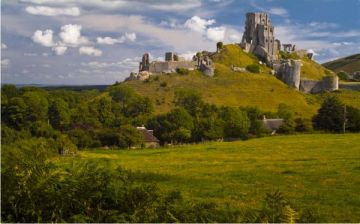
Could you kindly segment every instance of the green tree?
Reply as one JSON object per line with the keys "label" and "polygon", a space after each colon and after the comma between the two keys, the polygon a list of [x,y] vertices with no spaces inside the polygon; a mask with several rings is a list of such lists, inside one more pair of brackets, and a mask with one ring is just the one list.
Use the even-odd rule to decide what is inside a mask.
{"label": "green tree", "polygon": [[294,132],[295,128],[294,114],[292,110],[288,105],[281,103],[278,107],[278,116],[284,120],[283,124],[280,126],[278,131],[281,133],[290,133]]}
{"label": "green tree", "polygon": [[26,105],[23,99],[19,97],[15,97],[10,99],[6,107],[4,112],[4,116],[3,118],[5,123],[14,128],[20,129],[24,124],[25,119],[26,115]]}
{"label": "green tree", "polygon": [[144,140],[144,137],[142,133],[134,127],[130,125],[124,125],[119,128],[118,142],[118,146],[124,148],[130,148],[134,146],[138,146],[142,144]]}
{"label": "green tree", "polygon": [[185,90],[179,90],[175,92],[175,98],[174,102],[176,106],[185,108],[192,116],[196,117],[201,111],[204,104],[204,103],[201,96],[198,92],[191,90],[187,89]]}
{"label": "green tree", "polygon": [[53,128],[62,130],[68,127],[71,121],[70,111],[68,105],[63,99],[59,98],[55,98],[51,103],[50,105],[48,114],[50,123],[51,124]]}
{"label": "green tree", "polygon": [[344,106],[341,102],[336,96],[330,95],[325,98],[325,99],[317,113],[313,119],[315,128],[318,129],[337,132],[341,132],[343,130],[344,118]]}
{"label": "green tree", "polygon": [[356,108],[349,106],[347,106],[346,109],[346,115],[347,119],[346,124],[346,130],[349,130],[355,132],[360,132],[360,110]]}
{"label": "green tree", "polygon": [[295,131],[300,132],[308,132],[313,130],[312,123],[312,121],[310,119],[298,118],[296,119],[295,120]]}
{"label": "green tree", "polygon": [[48,117],[48,102],[47,97],[43,92],[33,91],[28,91],[23,94],[24,103],[25,101],[26,105],[26,119],[28,122],[43,121],[47,121]]}
{"label": "green tree", "polygon": [[230,138],[234,138],[245,137],[248,133],[248,132],[250,125],[250,121],[248,117],[246,112],[241,110],[237,108],[226,107],[222,107],[222,119],[224,120],[225,124],[224,130],[225,136],[225,137]]}

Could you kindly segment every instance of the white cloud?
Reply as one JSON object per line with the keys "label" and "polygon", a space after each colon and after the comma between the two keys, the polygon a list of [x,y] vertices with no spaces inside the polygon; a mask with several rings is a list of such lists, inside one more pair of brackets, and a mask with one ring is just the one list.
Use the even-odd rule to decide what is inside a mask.
{"label": "white cloud", "polygon": [[180,1],[169,2],[165,2],[161,4],[150,4],[150,8],[153,9],[163,11],[171,11],[176,12],[181,11],[185,11],[200,7],[202,5],[200,0],[186,0],[186,1],[178,2]]}
{"label": "white cloud", "polygon": [[216,41],[220,41],[224,40],[225,34],[225,32],[226,28],[222,26],[220,27],[215,27],[207,29],[206,34],[206,35],[209,40]]}
{"label": "white cloud", "polygon": [[7,45],[5,43],[1,43],[1,49],[7,49]]}
{"label": "white cloud", "polygon": [[288,11],[286,9],[282,8],[274,7],[275,8],[271,8],[267,11],[271,14],[272,14],[280,16],[286,16],[288,15]]}
{"label": "white cloud", "polygon": [[34,57],[39,55],[36,53],[24,53],[23,55],[27,57]]}
{"label": "white cloud", "polygon": [[73,24],[69,24],[61,27],[61,31],[59,34],[59,35],[62,40],[64,44],[69,45],[75,47],[81,44],[88,44],[89,42],[87,38],[83,36],[81,36],[81,31],[82,27],[81,25]]}
{"label": "white cloud", "polygon": [[97,37],[97,43],[100,44],[112,45],[116,43],[119,43],[119,41],[120,40],[109,37]]}
{"label": "white cloud", "polygon": [[178,55],[181,57],[185,59],[186,60],[192,60],[194,55],[196,55],[197,52],[193,52],[189,51],[181,54]]}
{"label": "white cloud", "polygon": [[122,37],[116,39],[111,37],[97,37],[97,43],[100,44],[109,45],[113,45],[117,43],[123,43],[127,40],[133,42],[136,40],[136,34],[134,33],[125,33],[125,35],[121,36]]}
{"label": "white cloud", "polygon": [[36,43],[41,44],[41,45],[46,47],[50,47],[54,46],[53,35],[53,31],[49,29],[48,29],[44,31],[39,30],[35,31],[32,37],[32,40]]}
{"label": "white cloud", "polygon": [[43,6],[29,6],[24,10],[30,14],[36,15],[51,16],[59,16],[63,15],[68,16],[79,16],[80,14],[80,9],[77,7],[63,8],[59,8]]}
{"label": "white cloud", "polygon": [[64,55],[66,53],[67,49],[67,48],[68,47],[64,46],[58,45],[60,46],[56,46],[51,49],[55,52],[56,55]]}
{"label": "white cloud", "polygon": [[96,56],[100,56],[102,55],[102,51],[93,47],[86,46],[84,47],[80,47],[79,49],[79,53],[82,55]]}
{"label": "white cloud", "polygon": [[314,55],[315,56],[319,55],[312,49],[308,49],[307,52],[308,53],[310,53]]}
{"label": "white cloud", "polygon": [[125,38],[130,41],[134,42],[136,39],[136,34],[134,33],[125,33]]}
{"label": "white cloud", "polygon": [[8,67],[10,63],[10,60],[8,59],[1,59],[1,67]]}
{"label": "white cloud", "polygon": [[197,16],[193,16],[193,17],[189,19],[185,22],[184,26],[194,31],[201,33],[206,32],[204,31],[208,28],[207,27],[215,23],[216,21],[213,19],[206,20],[201,18]]}
{"label": "white cloud", "polygon": [[240,42],[242,38],[240,35],[236,34],[230,34],[228,37],[229,41],[232,42]]}

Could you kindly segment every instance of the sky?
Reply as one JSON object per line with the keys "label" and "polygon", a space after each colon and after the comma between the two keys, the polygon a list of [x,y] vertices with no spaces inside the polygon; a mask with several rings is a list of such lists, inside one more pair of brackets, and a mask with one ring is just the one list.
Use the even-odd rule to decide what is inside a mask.
{"label": "sky", "polygon": [[139,62],[144,52],[149,52],[152,60],[164,60],[164,52],[173,51],[186,58],[190,58],[195,52],[204,50],[214,51],[219,40],[226,43],[241,43],[246,12],[268,12],[275,29],[275,37],[283,43],[294,43],[298,49],[306,49],[314,52],[316,61],[321,63],[360,52],[360,0],[213,0],[70,0],[1,0],[1,83],[60,85],[79,85],[112,84],[117,81],[122,81],[133,71],[138,71]]}

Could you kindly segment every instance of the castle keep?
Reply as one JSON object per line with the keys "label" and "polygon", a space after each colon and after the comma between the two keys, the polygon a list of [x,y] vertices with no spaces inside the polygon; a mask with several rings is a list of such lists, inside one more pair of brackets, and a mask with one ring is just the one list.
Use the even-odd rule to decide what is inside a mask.
{"label": "castle keep", "polygon": [[274,27],[271,22],[267,13],[246,13],[245,31],[243,35],[242,40],[240,45],[246,52],[254,54],[268,63],[278,58],[278,52],[280,49],[280,41],[274,38]]}

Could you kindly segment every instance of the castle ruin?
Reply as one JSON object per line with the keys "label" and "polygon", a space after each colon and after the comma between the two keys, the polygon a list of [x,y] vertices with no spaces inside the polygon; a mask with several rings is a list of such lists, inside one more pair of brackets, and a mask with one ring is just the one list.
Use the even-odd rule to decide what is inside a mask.
{"label": "castle ruin", "polygon": [[244,50],[245,52],[254,54],[263,60],[270,65],[272,61],[276,60],[278,57],[278,52],[280,49],[280,41],[274,38],[274,27],[271,22],[267,13],[246,13],[245,31],[240,45]]}

